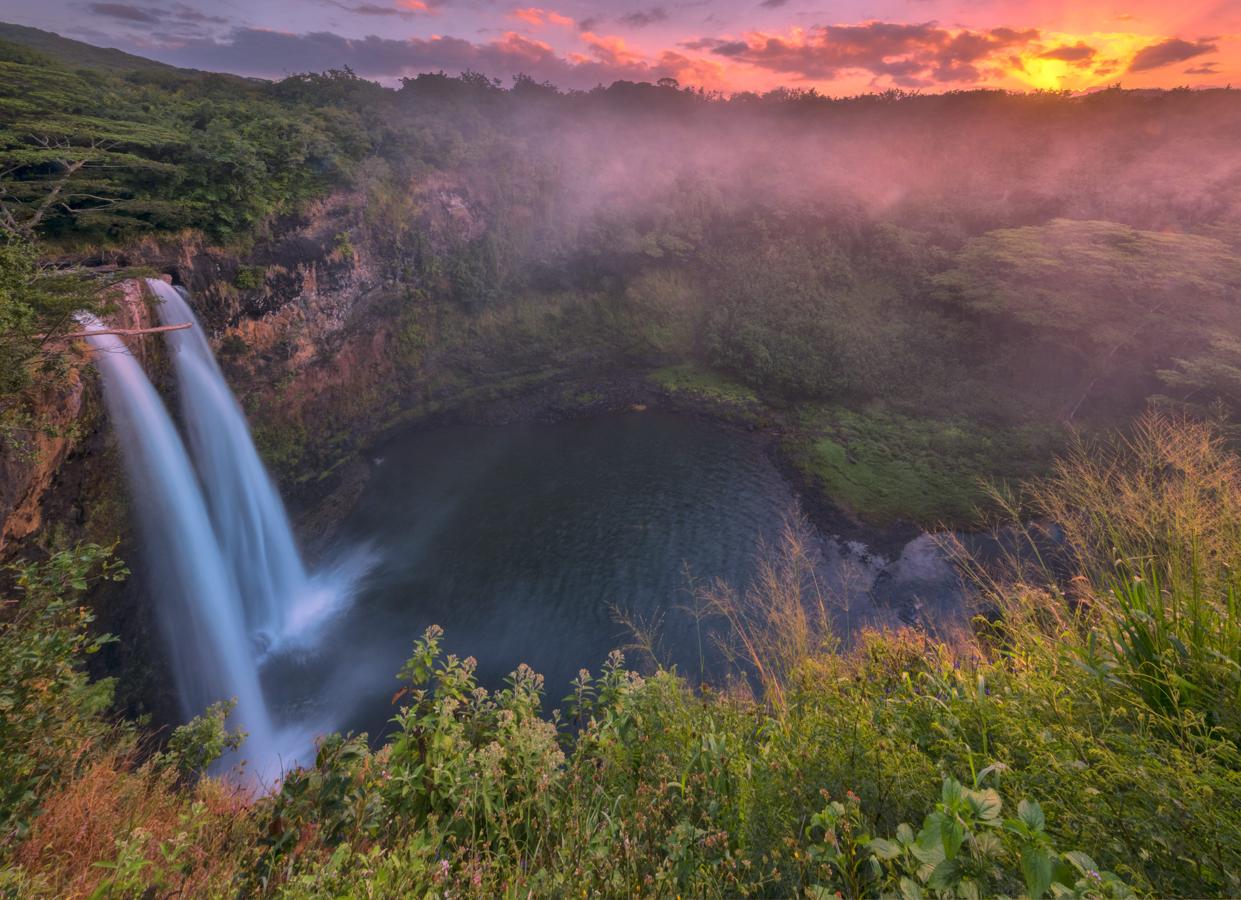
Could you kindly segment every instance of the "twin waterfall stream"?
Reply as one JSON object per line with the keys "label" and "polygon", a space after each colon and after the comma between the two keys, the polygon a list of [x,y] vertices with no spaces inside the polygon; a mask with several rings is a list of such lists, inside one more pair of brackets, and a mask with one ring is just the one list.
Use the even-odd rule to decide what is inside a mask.
{"label": "twin waterfall stream", "polygon": [[[276,727],[258,676],[263,658],[283,646],[304,639],[344,597],[339,572],[311,579],[302,563],[282,502],[254,447],[243,413],[223,377],[201,327],[181,292],[162,280],[148,279],[163,324],[193,323],[191,328],[166,333],[174,364],[186,439],[181,437],[165,405],[140,364],[118,335],[94,334],[89,337],[130,480],[154,598],[171,657],[182,711],[187,718],[202,713],[213,701],[237,700],[229,724],[248,733],[242,752],[246,779],[269,785],[310,750],[313,731],[307,727]],[[90,315],[81,316],[87,332],[107,327]]]}

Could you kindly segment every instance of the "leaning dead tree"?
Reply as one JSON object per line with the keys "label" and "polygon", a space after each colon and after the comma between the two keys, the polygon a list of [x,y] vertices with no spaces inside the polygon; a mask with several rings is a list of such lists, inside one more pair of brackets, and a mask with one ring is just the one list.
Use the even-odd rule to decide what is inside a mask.
{"label": "leaning dead tree", "polygon": [[[92,192],[93,183],[83,178],[83,172],[94,169],[110,169],[119,167],[112,159],[116,141],[94,138],[77,143],[66,137],[31,135],[29,149],[24,152],[12,151],[9,155],[9,166],[0,172],[0,228],[31,240],[50,213],[58,211],[71,216],[97,211],[121,203],[119,198],[105,196]],[[51,170],[46,176],[29,179],[20,176],[28,171]]]}

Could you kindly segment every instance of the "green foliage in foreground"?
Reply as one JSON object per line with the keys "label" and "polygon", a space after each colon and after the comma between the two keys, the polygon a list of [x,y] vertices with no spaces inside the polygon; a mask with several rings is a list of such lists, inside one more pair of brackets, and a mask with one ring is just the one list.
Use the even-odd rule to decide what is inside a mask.
{"label": "green foliage in foreground", "polygon": [[0,622],[0,850],[26,833],[46,787],[71,774],[76,755],[107,734],[102,715],[112,700],[112,681],[90,681],[82,670],[84,658],[98,651],[108,638],[87,633],[93,616],[77,602],[94,578],[123,579],[126,572],[105,550],[91,544],[58,554],[43,565],[22,567],[14,571],[18,600],[5,604]]}
{"label": "green foliage in foreground", "polygon": [[695,689],[673,672],[633,673],[616,652],[598,675],[582,672],[558,714],[544,716],[540,676],[522,666],[494,693],[476,684],[474,661],[443,654],[439,628],[428,629],[399,676],[393,732],[377,750],[362,736],[327,736],[312,766],[288,774],[276,792],[256,798],[229,794],[218,780],[194,775],[234,743],[221,706],[176,732],[167,751],[140,763],[98,712],[107,687],[92,687],[81,673],[82,654],[94,646],[70,599],[98,552],[86,549],[22,571],[23,595],[3,632],[4,729],[5,827],[0,888],[26,896],[130,896],[154,889],[198,896],[773,896],[1029,897],[1234,896],[1241,890],[1241,732],[1236,715],[1241,676],[1234,584],[1241,557],[1241,464],[1201,426],[1152,417],[1126,442],[1069,455],[1050,477],[1029,487],[1033,508],[1063,524],[1078,577],[1063,591],[1039,563],[1040,541],[1013,557],[1010,578],[979,578],[987,613],[949,646],[916,632],[863,633],[846,653],[812,610],[828,608],[792,538],[744,594],[714,594],[756,679],[740,677],[725,689]]}
{"label": "green foliage in foreground", "polygon": [[[1029,891],[1031,896],[1126,896],[1126,885],[1079,852],[1058,853],[1037,803],[1014,803],[1015,817],[1002,819],[1003,798],[995,788],[965,789],[905,740],[890,742],[875,725],[901,722],[901,713],[886,716],[847,686],[810,705],[811,680],[796,694],[801,709],[777,717],[750,703],[695,696],[670,672],[646,680],[626,671],[617,653],[596,680],[583,673],[567,706],[581,730],[569,738],[539,716],[539,678],[524,668],[514,673],[507,688],[491,696],[474,684],[471,662],[440,655],[438,630],[433,627],[417,645],[405,671],[407,704],[397,717],[398,730],[385,749],[372,755],[360,740],[328,739],[313,769],[290,776],[273,804],[257,878],[296,897],[349,893],[364,881],[379,887],[379,896],[440,891],[486,895],[647,894],[817,896],[843,890],[852,897],[896,890],[907,896],[974,896]],[[928,688],[955,684],[945,671],[919,666],[930,681],[901,698],[923,709]],[[326,866],[297,852],[312,832],[329,853]],[[872,659],[868,674],[900,677],[889,666],[907,656]],[[976,779],[1021,790],[993,768]],[[899,819],[923,811],[919,832]],[[853,737],[834,746],[824,739],[837,731]]]}

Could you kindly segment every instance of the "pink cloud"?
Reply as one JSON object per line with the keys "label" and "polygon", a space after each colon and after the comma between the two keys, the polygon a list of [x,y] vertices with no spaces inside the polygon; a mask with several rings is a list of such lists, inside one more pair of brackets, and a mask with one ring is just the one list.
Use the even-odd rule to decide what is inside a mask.
{"label": "pink cloud", "polygon": [[932,22],[912,24],[872,21],[857,25],[836,25],[794,30],[785,36],[753,32],[742,40],[731,41],[703,39],[681,45],[688,49],[705,50],[720,57],[803,80],[829,81],[860,72],[889,77],[894,83],[906,86],[922,86],[937,83],[976,83],[983,80],[994,65],[1000,64],[1014,51],[1023,49],[1039,39],[1037,29],[996,28],[984,31],[945,29]]}
{"label": "pink cloud", "polygon": [[554,11],[535,7],[515,9],[509,13],[510,17],[517,19],[537,28],[543,27],[549,24],[564,27],[574,27],[575,23],[573,19]]}

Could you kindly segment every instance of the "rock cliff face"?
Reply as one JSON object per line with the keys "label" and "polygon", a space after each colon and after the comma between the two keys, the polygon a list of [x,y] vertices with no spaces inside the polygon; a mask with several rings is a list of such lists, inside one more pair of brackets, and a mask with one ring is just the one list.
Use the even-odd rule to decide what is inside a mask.
{"label": "rock cliff face", "polygon": [[43,525],[42,501],[64,461],[77,442],[80,421],[85,414],[85,388],[80,370],[74,368],[59,384],[37,387],[31,400],[41,424],[28,435],[15,438],[13,447],[0,454],[0,557],[6,548],[36,532]]}
{"label": "rock cliff face", "polygon": [[280,394],[280,415],[292,419],[315,414],[319,399],[334,392],[356,395],[358,385],[382,376],[386,334],[382,321],[367,314],[386,293],[371,246],[361,235],[362,197],[341,194],[315,204],[300,215],[273,224],[272,234],[244,254],[212,247],[193,236],[173,243],[147,243],[134,248],[119,261],[156,267],[190,290],[194,307],[209,334],[237,392],[253,411],[262,409],[262,399]]}
{"label": "rock cliff face", "polygon": [[[44,502],[56,485],[63,467],[73,454],[81,449],[98,425],[99,396],[87,349],[83,343],[73,351],[68,369],[62,376],[47,376],[36,382],[30,396],[31,427],[5,442],[0,452],[0,558],[7,556],[12,549],[39,531],[44,524]],[[142,328],[152,325],[152,317],[141,281],[127,280],[110,288],[106,295],[112,309],[108,317],[111,324],[123,328]],[[133,351],[146,362],[154,356],[147,337],[130,339]]]}

